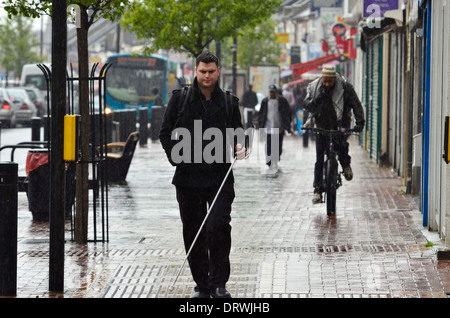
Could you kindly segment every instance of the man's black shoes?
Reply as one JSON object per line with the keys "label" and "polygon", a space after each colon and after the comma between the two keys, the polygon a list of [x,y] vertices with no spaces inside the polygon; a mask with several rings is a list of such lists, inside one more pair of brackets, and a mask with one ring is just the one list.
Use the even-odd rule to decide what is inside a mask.
{"label": "man's black shoes", "polygon": [[209,297],[216,298],[231,298],[231,294],[224,288],[217,288],[210,292],[200,291],[196,291],[192,294],[191,298],[211,298]]}
{"label": "man's black shoes", "polygon": [[208,292],[199,291],[195,291],[194,294],[192,294],[191,298],[210,298],[210,293]]}
{"label": "man's black shoes", "polygon": [[231,294],[224,288],[217,288],[211,292],[211,296],[214,298],[231,298]]}

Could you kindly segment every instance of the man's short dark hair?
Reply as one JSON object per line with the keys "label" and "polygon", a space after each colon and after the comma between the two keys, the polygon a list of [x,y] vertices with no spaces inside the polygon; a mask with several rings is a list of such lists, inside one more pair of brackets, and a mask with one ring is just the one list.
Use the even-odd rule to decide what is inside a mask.
{"label": "man's short dark hair", "polygon": [[207,51],[203,52],[197,57],[196,62],[196,66],[198,66],[200,62],[202,62],[206,64],[214,62],[217,65],[215,66],[219,66],[219,59],[213,54]]}

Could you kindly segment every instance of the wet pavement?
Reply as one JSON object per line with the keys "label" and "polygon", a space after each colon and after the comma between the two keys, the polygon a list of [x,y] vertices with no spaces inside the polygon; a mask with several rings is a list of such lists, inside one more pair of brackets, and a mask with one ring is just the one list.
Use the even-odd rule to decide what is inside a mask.
{"label": "wet pavement", "polygon": [[[276,176],[264,176],[263,143],[255,141],[251,158],[237,163],[234,168],[236,195],[232,213],[232,228],[231,275],[227,287],[234,298],[448,298],[450,291],[450,262],[436,260],[436,250],[442,247],[438,235],[427,231],[422,225],[422,217],[415,198],[404,193],[401,180],[387,168],[379,168],[354,141],[350,148],[354,180],[345,183],[338,191],[337,217],[327,217],[324,204],[312,205],[312,184],[315,153],[313,140],[305,149],[299,136],[286,136],[279,170]],[[25,193],[19,193],[19,212],[17,298],[184,298],[192,295],[194,284],[187,264],[172,291],[170,287],[185,257],[175,191],[171,183],[174,168],[168,163],[158,141],[152,144],[150,140],[146,148],[137,147],[125,185],[110,185],[109,190],[109,242],[78,245],[71,240],[71,231],[66,231],[64,293],[52,293],[48,291],[49,269],[49,223],[32,221]],[[428,240],[438,245],[426,247]],[[90,238],[93,232],[91,223]]]}

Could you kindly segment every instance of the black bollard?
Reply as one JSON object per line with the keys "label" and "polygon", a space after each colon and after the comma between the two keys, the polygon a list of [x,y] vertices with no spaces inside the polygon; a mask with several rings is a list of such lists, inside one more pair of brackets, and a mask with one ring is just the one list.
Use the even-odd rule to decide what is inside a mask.
{"label": "black bollard", "polygon": [[44,116],[43,118],[44,136],[44,141],[50,141],[50,136],[51,116]]}
{"label": "black bollard", "polygon": [[161,106],[152,106],[151,109],[151,127],[150,125],[151,132],[151,136],[152,142],[154,142],[159,139],[159,133],[161,126],[164,113],[164,108]]}
{"label": "black bollard", "polygon": [[18,188],[17,190],[18,176],[18,164],[11,162],[0,162],[0,246],[0,296],[16,296],[17,290],[17,229],[18,225],[17,221],[18,215],[17,211],[18,207],[17,198]]}
{"label": "black bollard", "polygon": [[31,140],[34,141],[40,141],[41,137],[40,138],[41,122],[41,118],[39,117],[33,117],[31,121],[31,135],[32,133]]}
{"label": "black bollard", "polygon": [[114,117],[113,120],[119,122],[120,126],[119,137],[119,141],[125,141],[129,138],[128,137],[132,132],[136,131],[136,125],[137,113],[136,109],[128,109],[124,110],[118,110],[113,113]]}
{"label": "black bollard", "polygon": [[139,111],[139,141],[140,147],[146,147],[147,143],[148,135],[148,108],[140,108]]}

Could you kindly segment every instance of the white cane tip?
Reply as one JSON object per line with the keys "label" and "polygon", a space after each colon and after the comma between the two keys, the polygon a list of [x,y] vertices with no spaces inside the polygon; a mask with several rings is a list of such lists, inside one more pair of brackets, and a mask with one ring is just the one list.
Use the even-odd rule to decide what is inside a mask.
{"label": "white cane tip", "polygon": [[169,285],[169,290],[172,291],[174,290],[174,286],[172,284],[170,287]]}

